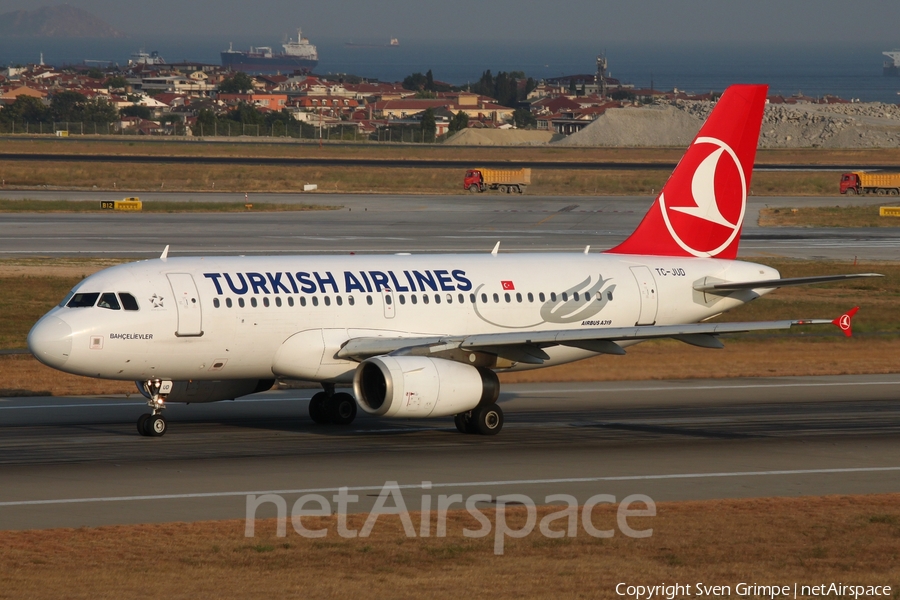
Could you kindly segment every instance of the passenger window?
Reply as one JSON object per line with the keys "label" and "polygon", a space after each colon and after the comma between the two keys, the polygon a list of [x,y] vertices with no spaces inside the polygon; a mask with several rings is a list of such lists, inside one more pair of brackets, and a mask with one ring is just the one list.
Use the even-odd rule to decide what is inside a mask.
{"label": "passenger window", "polygon": [[417,296],[413,294],[410,298],[413,305],[417,304],[418,300]]}
{"label": "passenger window", "polygon": [[400,295],[399,298],[399,302],[401,305],[405,305],[406,301],[405,297],[404,295]]}
{"label": "passenger window", "polygon": [[472,293],[471,293],[469,297],[472,304],[475,304],[476,302],[476,294]]}
{"label": "passenger window", "polygon": [[228,298],[226,298],[225,303],[227,308],[232,308],[233,305],[232,300],[230,297]]}
{"label": "passenger window", "polygon": [[516,298],[517,302],[521,303],[523,298],[522,297],[521,293],[517,293],[516,296]]}
{"label": "passenger window", "polygon": [[429,299],[427,295],[428,294],[423,294],[423,302],[424,304],[428,304],[429,303]]}
{"label": "passenger window", "polygon": [[341,296],[337,296],[336,299],[336,303],[338,306],[342,306],[343,304],[343,300]]}
{"label": "passenger window", "polygon": [[527,298],[529,302],[534,302],[534,298],[533,293],[529,292],[527,295]]}
{"label": "passenger window", "polygon": [[565,301],[563,302],[568,301],[568,296],[567,292],[563,292],[562,295],[562,300]]}
{"label": "passenger window", "polygon": [[292,297],[288,297],[287,302],[289,307],[293,307],[295,305],[294,298]]}
{"label": "passenger window", "polygon": [[245,302],[244,298],[240,298],[239,297],[238,302],[239,307],[244,308],[245,306]]}
{"label": "passenger window", "polygon": [[139,310],[138,304],[134,296],[128,293],[119,293],[119,298],[120,298],[123,309],[127,311],[135,311]]}
{"label": "passenger window", "polygon": [[481,297],[481,302],[485,304],[488,302],[488,298],[486,294],[482,292]]}
{"label": "passenger window", "polygon": [[497,293],[494,293],[493,295],[493,299],[494,303],[499,303],[499,297]]}
{"label": "passenger window", "polygon": [[545,298],[546,299],[544,292],[540,292],[538,297],[540,302],[545,302]]}
{"label": "passenger window", "polygon": [[350,306],[354,306],[355,304],[355,300],[353,296],[351,295],[352,296],[348,296],[348,302]]}
{"label": "passenger window", "polygon": [[263,306],[268,307],[270,306],[270,302],[268,297],[263,297]]}
{"label": "passenger window", "polygon": [[277,307],[281,307],[282,305],[282,301],[281,297],[276,296],[275,301],[276,308]]}
{"label": "passenger window", "polygon": [[371,306],[373,303],[372,297],[369,295],[367,295],[366,298],[367,304]]}
{"label": "passenger window", "polygon": [[303,307],[305,307],[307,303],[306,298],[304,297],[300,297],[300,305]]}
{"label": "passenger window", "polygon": [[435,294],[434,296],[434,300],[436,304],[440,304],[441,302],[441,298],[439,294]]}
{"label": "passenger window", "polygon": [[256,297],[251,297],[250,301],[251,305],[251,307],[255,307],[254,308],[258,306],[258,303]]}
{"label": "passenger window", "polygon": [[313,296],[312,299],[312,305],[314,306],[318,306],[319,302],[318,303],[318,298],[317,296]]}
{"label": "passenger window", "polygon": [[554,302],[557,300],[557,296],[555,292],[551,292],[550,295],[550,300]]}
{"label": "passenger window", "polygon": [[386,295],[384,298],[387,305],[392,305],[392,298],[390,295]]}
{"label": "passenger window", "polygon": [[220,302],[218,298],[214,298],[213,300],[213,304],[215,308],[219,308],[220,306]]}
{"label": "passenger window", "polygon": [[67,306],[71,308],[88,307],[93,307],[100,295],[99,293],[75,293],[67,304]]}
{"label": "passenger window", "polygon": [[100,300],[97,304],[98,307],[113,310],[120,310],[120,306],[117,298],[114,293],[105,293],[100,296]]}
{"label": "passenger window", "polygon": [[504,296],[506,303],[509,303],[511,300],[510,294],[509,293],[505,293]]}
{"label": "passenger window", "polygon": [[325,306],[329,306],[331,305],[331,301],[329,296],[325,296],[324,298],[324,302]]}
{"label": "passenger window", "polygon": [[462,304],[465,302],[465,295],[461,293],[459,294],[458,295],[458,301],[461,305]]}
{"label": "passenger window", "polygon": [[575,301],[579,301],[579,292],[574,292],[573,297]]}

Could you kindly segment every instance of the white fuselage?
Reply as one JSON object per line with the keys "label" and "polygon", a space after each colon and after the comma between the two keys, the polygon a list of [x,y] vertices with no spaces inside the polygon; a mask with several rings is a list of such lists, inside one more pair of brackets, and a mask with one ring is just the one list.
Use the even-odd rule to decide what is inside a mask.
{"label": "white fuselage", "polygon": [[[128,293],[137,300],[138,310],[58,306],[36,324],[30,335],[50,349],[38,358],[59,370],[94,377],[128,380],[216,380],[285,377],[325,382],[349,382],[358,363],[336,355],[349,338],[469,334],[695,323],[756,298],[767,290],[748,290],[725,297],[697,292],[692,287],[705,282],[777,279],[778,271],[762,265],[729,260],[605,254],[543,254],[292,256],[187,258],[156,259],[113,267],[86,278],[72,291],[80,293]],[[557,345],[546,350],[550,357],[541,367],[591,357],[591,351]],[[295,337],[290,352],[279,352],[287,339]],[[527,364],[511,364],[510,369],[535,368]]]}

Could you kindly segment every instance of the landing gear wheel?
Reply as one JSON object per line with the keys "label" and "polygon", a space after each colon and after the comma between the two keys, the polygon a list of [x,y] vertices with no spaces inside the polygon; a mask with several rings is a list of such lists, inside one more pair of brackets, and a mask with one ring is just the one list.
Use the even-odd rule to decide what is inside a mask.
{"label": "landing gear wheel", "polygon": [[454,420],[455,425],[457,429],[460,433],[466,434],[473,433],[471,429],[471,420],[469,416],[470,413],[462,413],[455,415]]}
{"label": "landing gear wheel", "polygon": [[318,392],[310,399],[309,406],[309,414],[311,419],[318,424],[326,424],[330,422],[330,420],[327,409],[329,397],[325,392]]}
{"label": "landing gear wheel", "polygon": [[152,415],[148,413],[146,413],[141,415],[137,421],[137,430],[141,436],[149,436],[149,434],[146,426],[147,422]]}
{"label": "landing gear wheel", "polygon": [[349,425],[355,419],[357,412],[357,405],[355,400],[352,395],[345,393],[336,393],[328,401],[327,407],[331,423],[338,425]]}
{"label": "landing gear wheel", "polygon": [[148,436],[153,437],[160,437],[164,435],[167,429],[167,420],[160,414],[149,416],[146,422],[145,427]]}
{"label": "landing gear wheel", "polygon": [[472,424],[476,433],[483,435],[496,435],[502,428],[504,419],[502,411],[498,405],[494,404],[487,404],[475,408],[472,412]]}

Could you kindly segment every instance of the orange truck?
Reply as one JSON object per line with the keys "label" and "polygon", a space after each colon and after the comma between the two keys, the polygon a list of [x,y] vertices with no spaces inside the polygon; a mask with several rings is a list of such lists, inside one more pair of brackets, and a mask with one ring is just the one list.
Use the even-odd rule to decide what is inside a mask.
{"label": "orange truck", "polygon": [[513,170],[505,169],[476,168],[467,170],[464,179],[464,189],[474,192],[483,192],[487,190],[497,190],[503,193],[523,193],[525,189],[531,182],[531,168],[522,168]]}
{"label": "orange truck", "polygon": [[845,173],[841,176],[840,189],[840,194],[855,195],[870,194],[900,196],[900,173],[869,173],[860,171],[858,172]]}

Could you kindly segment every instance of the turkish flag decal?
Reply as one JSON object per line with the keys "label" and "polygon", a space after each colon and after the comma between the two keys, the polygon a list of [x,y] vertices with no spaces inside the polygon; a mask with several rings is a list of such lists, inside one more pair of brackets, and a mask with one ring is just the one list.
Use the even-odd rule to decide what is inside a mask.
{"label": "turkish flag decal", "polygon": [[505,290],[515,290],[514,283],[511,281],[501,281],[502,289]]}

